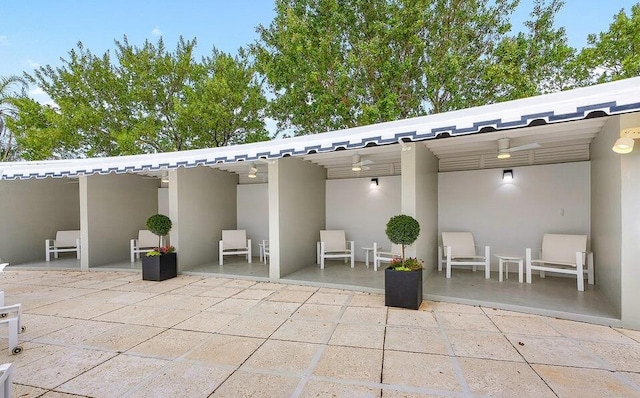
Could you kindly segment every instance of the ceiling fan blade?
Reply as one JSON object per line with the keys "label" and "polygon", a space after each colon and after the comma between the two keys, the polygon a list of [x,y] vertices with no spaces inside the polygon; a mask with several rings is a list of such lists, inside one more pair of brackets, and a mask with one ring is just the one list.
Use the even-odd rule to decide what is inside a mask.
{"label": "ceiling fan blade", "polygon": [[363,171],[370,170],[370,167],[366,166],[361,166],[361,168]]}
{"label": "ceiling fan blade", "polygon": [[374,162],[374,161],[367,159],[365,159],[360,162],[362,166],[369,165],[369,164],[373,164]]}
{"label": "ceiling fan blade", "polygon": [[541,145],[537,143],[530,143],[532,144],[528,144],[514,147],[507,149],[508,152],[520,151],[524,150],[535,149],[541,147]]}

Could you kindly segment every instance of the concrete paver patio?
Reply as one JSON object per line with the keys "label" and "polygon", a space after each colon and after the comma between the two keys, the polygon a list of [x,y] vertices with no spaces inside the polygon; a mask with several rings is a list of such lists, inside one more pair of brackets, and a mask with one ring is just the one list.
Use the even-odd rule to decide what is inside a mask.
{"label": "concrete paver patio", "polygon": [[383,295],[306,286],[202,276],[184,275],[162,282],[143,282],[138,272],[9,271],[0,276],[0,285],[9,304],[22,302],[27,331],[19,336],[24,351],[16,356],[8,354],[7,328],[0,329],[0,363],[15,363],[14,397],[155,397],[464,397],[487,396],[510,397],[640,397],[640,332],[480,307],[424,301],[419,312],[385,307]]}

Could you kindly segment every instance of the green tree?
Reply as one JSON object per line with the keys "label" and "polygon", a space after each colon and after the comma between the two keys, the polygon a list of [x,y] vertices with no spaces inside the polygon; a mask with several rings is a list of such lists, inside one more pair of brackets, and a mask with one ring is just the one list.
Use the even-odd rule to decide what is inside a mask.
{"label": "green tree", "polygon": [[640,2],[631,7],[630,17],[626,14],[624,9],[615,15],[608,31],[597,34],[590,34],[587,39],[588,44],[579,54],[576,68],[583,85],[587,85],[640,76]]}
{"label": "green tree", "polygon": [[392,120],[461,108],[483,102],[487,88],[482,84],[486,69],[498,42],[511,29],[508,19],[518,0],[355,0],[351,1],[327,0],[277,0],[276,17],[269,27],[259,26],[260,40],[252,46],[257,68],[266,78],[275,97],[269,110],[281,129],[293,128],[296,134],[305,134]]}
{"label": "green tree", "polygon": [[545,0],[536,0],[529,20],[524,22],[526,30],[515,35],[506,37],[499,43],[494,54],[495,57],[486,71],[485,80],[487,96],[483,99],[487,102],[493,102],[510,100],[562,90],[574,86],[574,81],[570,77],[572,72],[571,68],[576,50],[567,44],[567,38],[565,28],[554,28],[555,16],[565,4],[562,0],[551,0],[548,5]]}
{"label": "green tree", "polygon": [[196,40],[179,40],[175,52],[167,50],[161,38],[156,44],[147,41],[140,47],[131,45],[125,36],[123,41],[116,41],[115,57],[109,51],[101,56],[95,55],[81,43],[70,51],[60,67],[45,66],[26,76],[31,83],[41,87],[51,98],[56,106],[39,106],[26,98],[17,102],[19,118],[14,127],[26,159],[79,157],[86,156],[111,156],[184,150],[228,145],[269,139],[264,124],[264,108],[267,102],[247,56],[242,50],[234,57],[214,49],[211,55],[198,62],[193,57]]}
{"label": "green tree", "polygon": [[23,89],[27,86],[24,80],[17,76],[11,76],[7,77],[0,77],[0,161],[14,160],[16,152],[15,140],[11,129],[7,127],[10,122],[16,117],[15,102],[19,96],[14,92],[10,91],[13,86],[20,85]]}

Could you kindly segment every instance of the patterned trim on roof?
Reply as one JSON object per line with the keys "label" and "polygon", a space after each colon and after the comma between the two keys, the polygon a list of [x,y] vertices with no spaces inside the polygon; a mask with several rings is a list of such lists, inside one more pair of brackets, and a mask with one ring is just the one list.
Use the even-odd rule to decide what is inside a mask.
{"label": "patterned trim on roof", "polygon": [[456,136],[526,127],[534,125],[556,123],[580,120],[597,115],[614,115],[640,111],[640,77],[607,84],[463,110],[307,136],[226,147],[146,155],[54,161],[0,163],[3,180],[57,178],[99,174],[103,175],[113,173],[119,174],[193,167],[296,156],[362,148],[367,146],[397,144],[399,140],[408,141],[423,141],[442,135]]}

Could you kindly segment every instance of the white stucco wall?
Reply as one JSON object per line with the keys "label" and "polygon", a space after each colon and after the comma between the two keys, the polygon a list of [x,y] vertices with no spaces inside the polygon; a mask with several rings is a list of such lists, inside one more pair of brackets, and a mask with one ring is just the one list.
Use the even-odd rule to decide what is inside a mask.
{"label": "white stucco wall", "polygon": [[[543,233],[590,234],[591,225],[590,204],[590,162],[578,162],[559,164],[521,167],[513,168],[515,180],[506,184],[502,179],[503,169],[496,169],[440,173],[438,193],[439,219],[439,231],[471,231],[478,246],[490,245],[492,254],[508,253],[512,251],[523,256],[526,247],[537,248],[541,247]],[[493,258],[494,267],[498,262]]]}
{"label": "white stucco wall", "polygon": [[162,214],[168,216],[169,216],[170,212],[169,199],[169,189],[167,188],[158,188],[158,214]]}
{"label": "white stucco wall", "polygon": [[[636,139],[634,151],[630,154],[620,155],[621,163],[621,272],[621,319],[624,326],[640,330],[640,141]],[[620,129],[640,126],[640,113],[620,116]]]}
{"label": "white stucco wall", "polygon": [[237,195],[236,185],[239,177],[235,174],[206,167],[198,167],[189,169],[180,168],[169,172],[169,196],[170,216],[174,226],[170,235],[172,244],[176,247],[178,255],[178,271],[186,271],[202,265],[218,262],[218,243],[221,237],[223,229],[236,229]]}
{"label": "white stucco wall", "polygon": [[237,223],[238,229],[246,229],[248,238],[252,239],[252,252],[257,256],[259,252],[258,244],[265,240],[269,240],[269,207],[268,184],[246,184],[237,186]]}
{"label": "white stucco wall", "polygon": [[594,256],[596,282],[600,290],[620,314],[621,308],[621,202],[621,166],[620,155],[614,153],[611,149],[620,132],[620,123],[618,117],[611,117],[601,131],[592,142],[590,146],[592,182],[591,187],[591,205],[592,213],[591,224],[592,234],[591,239]]}
{"label": "white stucco wall", "polygon": [[95,175],[87,177],[82,177],[82,186],[81,195],[86,195],[86,203],[83,199],[81,211],[84,215],[81,222],[82,238],[81,262],[83,269],[125,261],[130,258],[130,239],[137,237],[138,231],[142,229],[146,229],[145,224],[148,217],[157,213],[157,189],[159,185],[159,181],[136,175]]}
{"label": "white stucco wall", "polygon": [[271,255],[270,262],[270,279],[277,279],[316,262],[316,243],[319,239],[319,231],[325,228],[326,190],[326,170],[322,167],[296,158],[289,157],[278,160],[269,165],[269,231]]}
{"label": "white stucco wall", "polygon": [[46,239],[54,239],[57,230],[80,230],[80,218],[79,189],[77,181],[47,178],[42,180],[10,181],[0,181],[0,258],[14,265],[36,261],[44,261],[45,257],[44,243]]}
{"label": "white stucco wall", "polygon": [[371,247],[374,241],[388,249],[392,247],[385,234],[385,227],[389,218],[400,213],[401,192],[400,187],[400,176],[379,177],[379,186],[371,186],[371,178],[358,178],[331,180],[326,180],[326,229],[344,229],[348,240],[354,240],[356,251],[356,261],[364,261],[365,254],[361,247]]}

